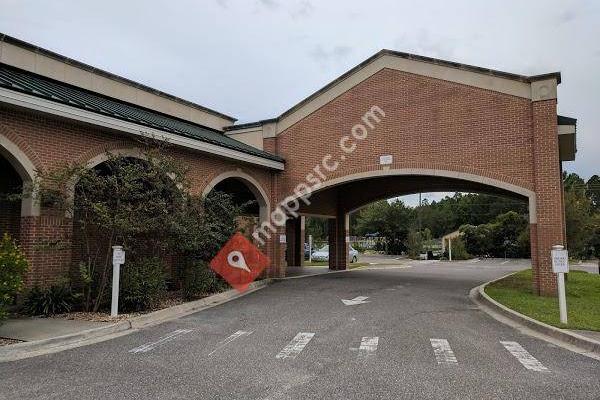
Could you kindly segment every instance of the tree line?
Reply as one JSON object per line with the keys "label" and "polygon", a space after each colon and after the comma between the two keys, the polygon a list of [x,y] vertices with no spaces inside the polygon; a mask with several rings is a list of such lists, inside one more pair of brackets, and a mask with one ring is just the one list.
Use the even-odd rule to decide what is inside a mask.
{"label": "tree line", "polygon": [[[461,230],[461,244],[470,256],[511,257],[530,257],[529,218],[527,200],[488,194],[456,193],[441,200],[429,202],[425,199],[420,206],[409,207],[400,199],[384,200],[373,203],[352,214],[350,220],[351,234],[356,236],[375,235],[379,238],[378,249],[389,254],[407,253],[413,255],[423,250],[423,245],[435,238],[439,238],[453,231]],[[563,174],[565,213],[568,248],[572,257],[583,259],[597,257],[600,250],[600,176],[594,175],[587,182],[575,173]],[[313,235],[316,241],[325,241],[327,234],[327,223],[325,219],[308,218],[307,232]]]}

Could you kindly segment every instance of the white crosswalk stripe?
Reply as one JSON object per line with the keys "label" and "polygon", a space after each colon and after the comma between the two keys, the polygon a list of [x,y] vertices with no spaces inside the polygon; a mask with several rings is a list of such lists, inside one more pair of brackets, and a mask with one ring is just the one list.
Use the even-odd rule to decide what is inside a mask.
{"label": "white crosswalk stripe", "polygon": [[214,350],[209,353],[209,356],[213,354],[224,347],[228,344],[232,342],[241,337],[250,335],[254,332],[252,331],[244,331],[240,330],[235,332],[222,341],[218,343]]}
{"label": "white crosswalk stripe", "polygon": [[511,341],[500,341],[501,344],[527,369],[540,372],[549,370],[543,364],[534,357],[517,342]]}
{"label": "white crosswalk stripe", "polygon": [[178,329],[160,338],[157,341],[145,344],[128,351],[131,353],[143,353],[148,352],[165,343],[173,340],[177,337],[188,333],[192,331],[191,329]]}
{"label": "white crosswalk stripe", "polygon": [[315,334],[308,332],[299,332],[276,356],[276,358],[281,359],[293,359],[297,357],[300,353],[312,339]]}
{"label": "white crosswalk stripe", "polygon": [[434,339],[430,339],[431,345],[433,349],[436,360],[439,365],[457,365],[458,361],[447,340],[445,339]]}
{"label": "white crosswalk stripe", "polygon": [[363,337],[360,345],[358,351],[358,356],[359,360],[365,360],[374,356],[375,356],[378,347],[379,337]]}

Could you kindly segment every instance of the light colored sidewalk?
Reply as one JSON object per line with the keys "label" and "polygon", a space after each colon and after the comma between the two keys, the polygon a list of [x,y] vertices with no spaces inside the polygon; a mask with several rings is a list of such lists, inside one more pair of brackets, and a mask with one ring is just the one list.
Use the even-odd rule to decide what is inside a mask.
{"label": "light colored sidewalk", "polygon": [[32,317],[28,318],[9,319],[3,322],[0,326],[0,337],[20,340],[21,341],[31,341],[48,339],[71,334],[112,324],[111,322],[97,322],[51,318],[40,318]]}
{"label": "light colored sidewalk", "polygon": [[331,272],[327,266],[307,266],[303,267],[290,267],[286,268],[286,277],[293,277],[308,276],[321,274],[325,274]]}

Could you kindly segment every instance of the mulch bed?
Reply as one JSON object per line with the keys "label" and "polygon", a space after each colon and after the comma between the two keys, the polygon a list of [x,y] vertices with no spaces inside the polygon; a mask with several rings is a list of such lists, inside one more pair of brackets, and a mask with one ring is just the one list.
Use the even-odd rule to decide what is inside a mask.
{"label": "mulch bed", "polygon": [[176,292],[168,293],[167,295],[156,308],[147,311],[127,313],[121,313],[116,317],[111,317],[109,312],[90,312],[76,311],[52,316],[51,318],[58,318],[70,320],[88,321],[95,322],[117,322],[158,310],[182,304],[186,302],[177,291]]}
{"label": "mulch bed", "polygon": [[0,346],[4,346],[18,343],[22,342],[22,341],[14,339],[4,338],[0,337]]}

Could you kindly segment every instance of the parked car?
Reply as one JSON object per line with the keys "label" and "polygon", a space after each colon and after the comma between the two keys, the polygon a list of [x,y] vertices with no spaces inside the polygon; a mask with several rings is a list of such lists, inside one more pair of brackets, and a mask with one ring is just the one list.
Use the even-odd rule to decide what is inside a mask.
{"label": "parked car", "polygon": [[[304,257],[307,261],[309,258],[311,250],[309,245],[308,243],[304,243]],[[313,252],[314,254],[314,250],[313,248]]]}
{"label": "parked car", "polygon": [[[328,261],[329,257],[329,245],[325,245],[320,249],[312,253],[312,261]],[[351,263],[358,262],[358,251],[351,246],[349,246],[349,259]]]}

